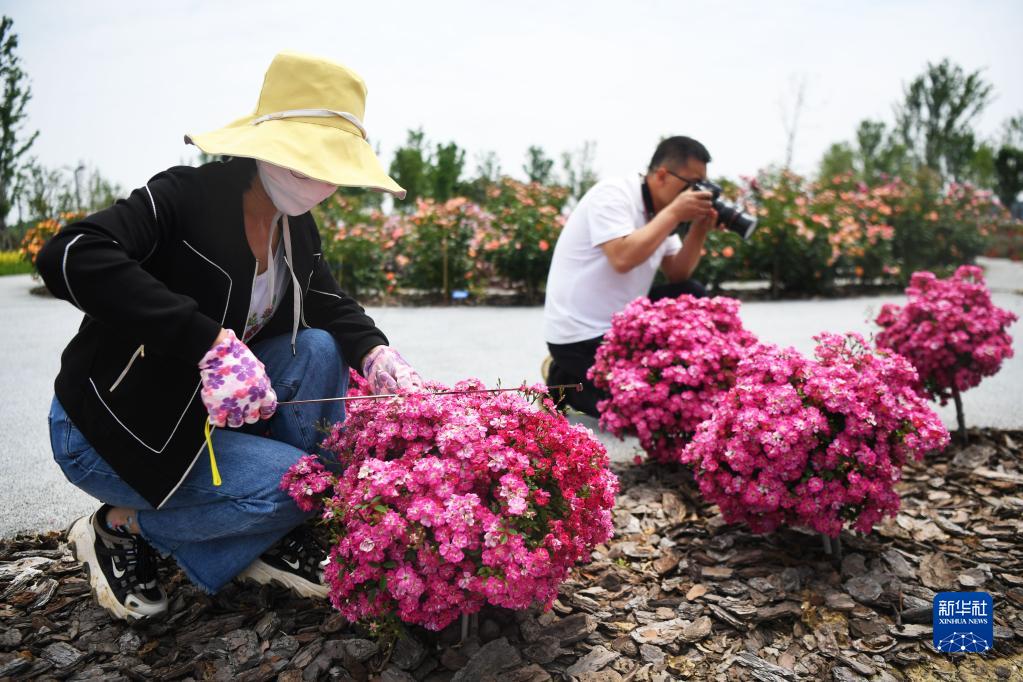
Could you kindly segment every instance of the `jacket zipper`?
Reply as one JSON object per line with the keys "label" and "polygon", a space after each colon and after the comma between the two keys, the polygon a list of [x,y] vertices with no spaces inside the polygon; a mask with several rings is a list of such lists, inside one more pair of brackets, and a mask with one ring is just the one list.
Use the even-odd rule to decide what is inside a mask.
{"label": "jacket zipper", "polygon": [[115,390],[125,377],[137,358],[141,356],[144,358],[144,344],[138,347],[133,354],[125,367],[115,381],[108,390],[112,392]]}

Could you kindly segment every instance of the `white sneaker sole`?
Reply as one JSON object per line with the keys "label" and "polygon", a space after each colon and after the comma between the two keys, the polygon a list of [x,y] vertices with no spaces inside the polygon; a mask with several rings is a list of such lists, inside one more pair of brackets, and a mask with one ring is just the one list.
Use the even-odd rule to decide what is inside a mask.
{"label": "white sneaker sole", "polygon": [[287,588],[296,594],[304,598],[327,599],[328,595],[328,590],[326,586],[312,583],[295,575],[275,568],[258,558],[237,576],[239,580],[248,580],[261,584],[277,583]]}
{"label": "white sneaker sole", "polygon": [[90,528],[92,516],[87,516],[77,519],[68,530],[68,542],[76,559],[85,564],[89,578],[90,589],[96,602],[114,617],[123,620],[144,618],[166,611],[167,607],[148,607],[144,604],[139,604],[129,598],[130,606],[120,603],[117,599],[104,577],[95,552],[94,535]]}

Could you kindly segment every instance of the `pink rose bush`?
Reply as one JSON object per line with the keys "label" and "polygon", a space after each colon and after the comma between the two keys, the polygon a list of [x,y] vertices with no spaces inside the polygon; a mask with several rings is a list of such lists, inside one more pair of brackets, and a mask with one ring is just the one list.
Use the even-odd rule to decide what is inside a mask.
{"label": "pink rose bush", "polygon": [[[535,602],[552,604],[558,587],[576,562],[587,560],[593,547],[612,535],[611,511],[618,488],[604,448],[584,427],[570,425],[539,386],[529,389],[537,405],[522,393],[440,395],[417,393],[390,400],[351,401],[346,422],[335,426],[323,446],[336,453],[346,468],[338,477],[328,473],[315,457],[305,457],[288,472],[281,484],[302,509],[317,512],[336,537],[325,574],[333,606],[351,621],[396,614],[404,621],[439,631],[463,613],[477,612],[485,603],[521,609]],[[483,389],[479,380],[456,383],[455,390]],[[432,383],[431,391],[446,388]]]}
{"label": "pink rose bush", "polygon": [[738,365],[735,383],[698,429],[683,458],[693,463],[701,494],[718,506],[727,522],[746,521],[755,532],[769,532],[784,524],[801,525],[837,538],[845,522],[866,533],[885,516],[896,514],[900,499],[894,487],[907,460],[946,447],[950,436],[940,420],[914,388],[918,377],[907,360],[888,351],[872,351],[860,335],[822,334],[814,338],[818,343],[815,360],[806,358],[793,349],[783,349],[770,345],[759,345]]}
{"label": "pink rose bush", "polygon": [[997,373],[1004,359],[1013,357],[1012,338],[1005,330],[1018,319],[1016,315],[993,304],[980,267],[963,265],[948,279],[939,279],[931,272],[917,272],[912,275],[910,286],[906,290],[908,301],[905,306],[885,304],[875,321],[883,329],[876,337],[877,346],[891,350],[905,357],[917,370],[922,394],[945,405],[954,395],[978,385],[983,378]]}
{"label": "pink rose bush", "polygon": [[676,299],[649,300],[641,297],[613,316],[611,329],[605,336],[589,375],[596,386],[608,392],[611,398],[598,402],[601,428],[616,435],[635,434],[651,459],[662,462],[679,462],[684,448],[699,424],[713,414],[715,402],[731,387],[736,366],[757,338],[743,327],[738,315],[740,304],[737,300],[725,297],[699,299],[684,294]]}

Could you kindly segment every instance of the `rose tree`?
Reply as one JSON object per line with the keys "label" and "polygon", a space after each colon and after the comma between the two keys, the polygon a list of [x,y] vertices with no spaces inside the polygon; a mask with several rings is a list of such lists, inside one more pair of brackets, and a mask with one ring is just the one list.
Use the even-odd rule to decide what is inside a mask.
{"label": "rose tree", "polygon": [[784,524],[800,525],[837,538],[845,522],[866,533],[879,521],[898,512],[899,497],[894,488],[906,460],[946,447],[949,439],[947,429],[914,388],[916,373],[904,358],[886,351],[871,351],[860,335],[817,335],[816,359],[808,359],[794,350],[760,344],[738,366],[735,385],[716,406],[713,416],[700,425],[684,456],[695,465],[695,476],[703,496],[719,506],[726,522],[746,521],[755,532],[769,532]]}
{"label": "rose tree", "polygon": [[960,266],[950,279],[939,279],[929,272],[915,272],[906,291],[908,299],[906,306],[884,305],[875,322],[883,328],[876,340],[878,347],[890,349],[908,359],[917,370],[920,382],[918,388],[928,397],[945,405],[950,397],[955,401],[960,434],[965,443],[966,436],[961,397],[962,392],[979,384],[983,377],[993,375],[999,370],[1004,359],[1013,357],[1012,339],[1006,330],[1017,319],[1017,315],[993,305],[980,268],[973,266]]}
{"label": "rose tree", "polygon": [[[612,534],[611,510],[618,487],[603,446],[583,427],[570,425],[538,386],[528,390],[537,405],[522,393],[439,395],[415,392],[397,399],[350,401],[347,421],[334,427],[324,444],[346,467],[338,477],[328,473],[314,457],[305,457],[290,470],[281,484],[303,509],[316,512],[336,537],[325,573],[332,604],[350,621],[396,614],[404,621],[439,631],[461,614],[477,612],[484,603],[519,609],[536,602],[550,605],[573,564],[587,560],[593,547],[607,540]],[[483,389],[476,380],[456,383],[455,390]]]}
{"label": "rose tree", "polygon": [[676,299],[664,299],[654,302],[644,298],[637,299],[613,317],[612,326],[598,350],[590,376],[596,386],[607,391],[611,397],[598,403],[601,427],[615,435],[636,434],[649,457],[660,462],[678,462],[686,444],[699,424],[713,413],[716,400],[731,387],[735,368],[750,346],[756,343],[756,336],[744,329],[738,315],[740,302],[726,297],[699,299],[684,294]]}

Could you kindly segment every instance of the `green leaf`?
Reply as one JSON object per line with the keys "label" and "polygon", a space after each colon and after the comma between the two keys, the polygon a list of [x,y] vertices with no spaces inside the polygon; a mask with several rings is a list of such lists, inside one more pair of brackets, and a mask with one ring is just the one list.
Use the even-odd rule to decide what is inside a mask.
{"label": "green leaf", "polygon": [[377,505],[373,508],[378,512],[382,513],[386,513],[389,511],[389,507],[385,505]]}

